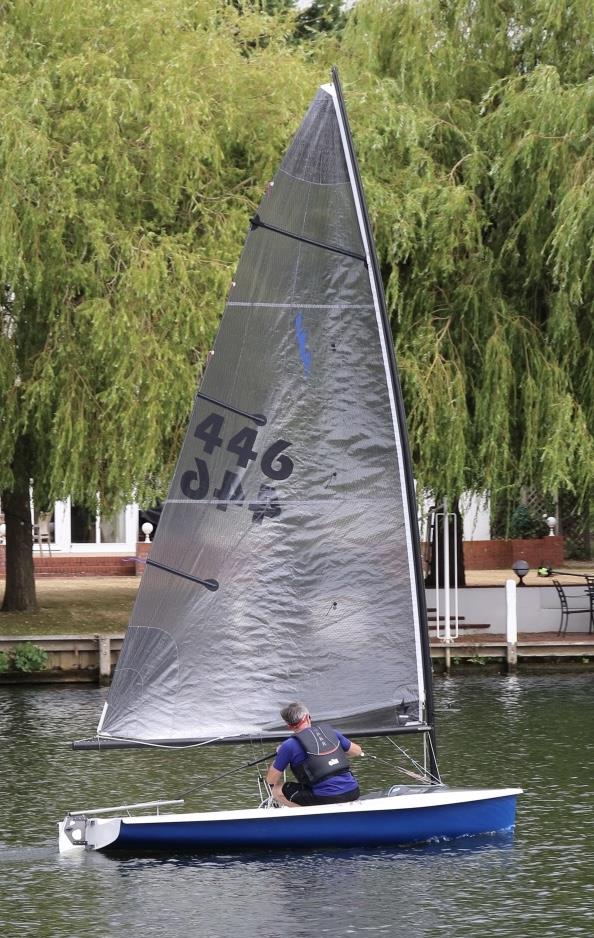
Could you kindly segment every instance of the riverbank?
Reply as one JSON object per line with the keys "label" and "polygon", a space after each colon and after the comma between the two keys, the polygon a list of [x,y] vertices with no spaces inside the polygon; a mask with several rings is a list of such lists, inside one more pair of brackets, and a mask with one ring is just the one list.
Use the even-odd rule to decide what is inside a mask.
{"label": "riverbank", "polygon": [[[36,584],[38,611],[34,613],[12,613],[0,612],[0,635],[22,636],[45,635],[116,633],[123,632],[127,626],[140,581],[138,576],[81,576],[77,577],[51,577],[39,578]],[[467,587],[504,587],[506,580],[515,578],[511,570],[473,570],[466,573]],[[579,583],[575,575],[594,569],[594,563],[579,563],[565,564],[562,572],[557,578],[563,583],[574,586]],[[552,578],[539,578],[535,571],[530,571],[525,579],[526,586],[540,587],[552,585]],[[3,579],[0,578],[0,594],[3,594]]]}
{"label": "riverbank", "polygon": [[[35,613],[0,613],[0,652],[9,659],[9,670],[0,674],[0,683],[109,682],[122,646],[123,637],[140,582],[138,577],[108,577],[60,578],[45,579],[37,583],[39,610]],[[431,655],[435,670],[448,672],[470,668],[501,671],[570,668],[575,671],[594,667],[594,635],[587,632],[587,620],[572,622],[573,631],[561,636],[557,634],[559,619],[557,596],[550,581],[531,573],[527,579],[529,588],[518,590],[518,642],[509,643],[504,622],[497,624],[495,612],[506,603],[505,581],[510,578],[507,571],[474,571],[467,576],[467,589],[461,591],[461,604],[470,597],[476,601],[473,615],[461,615],[459,638],[447,644],[436,637],[436,609],[430,609]],[[559,578],[576,588],[575,568]],[[45,656],[43,670],[33,672],[35,654]],[[16,651],[25,656],[26,668],[15,667]],[[526,612],[526,605],[532,609],[530,617]],[[434,601],[432,590],[427,597]]]}
{"label": "riverbank", "polygon": [[[495,673],[535,672],[546,673],[562,670],[574,672],[594,670],[594,635],[568,632],[562,636],[549,633],[519,633],[517,643],[507,643],[505,636],[469,634],[446,643],[436,639],[430,640],[430,651],[434,673],[476,672]],[[18,665],[0,672],[0,685],[80,683],[109,685],[123,644],[124,633],[100,633],[93,635],[77,634],[14,636],[0,634],[0,653],[11,657],[16,653],[22,656],[27,667],[19,670]],[[33,663],[39,654],[46,656],[41,670],[38,663]]]}

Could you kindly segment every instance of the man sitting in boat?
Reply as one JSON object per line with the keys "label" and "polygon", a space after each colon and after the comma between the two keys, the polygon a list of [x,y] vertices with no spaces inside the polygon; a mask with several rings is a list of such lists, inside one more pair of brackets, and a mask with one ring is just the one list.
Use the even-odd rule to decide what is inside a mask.
{"label": "man sitting in boat", "polygon": [[[312,725],[307,707],[302,702],[294,702],[281,709],[281,716],[293,734],[279,746],[273,764],[268,770],[266,778],[276,802],[287,807],[294,807],[329,804],[354,801],[360,796],[359,787],[356,779],[350,770],[349,757],[365,755],[360,746],[350,740],[327,724]],[[283,775],[289,765],[298,782],[283,782]]]}

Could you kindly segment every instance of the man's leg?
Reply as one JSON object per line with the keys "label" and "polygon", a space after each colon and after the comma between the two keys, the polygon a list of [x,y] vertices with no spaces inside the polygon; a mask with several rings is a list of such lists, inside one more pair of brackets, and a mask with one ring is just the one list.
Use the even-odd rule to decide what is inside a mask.
{"label": "man's leg", "polygon": [[[288,807],[297,807],[300,806],[286,797],[283,790],[284,786],[282,782],[272,787],[272,795],[277,804]],[[285,783],[286,785],[291,783]]]}

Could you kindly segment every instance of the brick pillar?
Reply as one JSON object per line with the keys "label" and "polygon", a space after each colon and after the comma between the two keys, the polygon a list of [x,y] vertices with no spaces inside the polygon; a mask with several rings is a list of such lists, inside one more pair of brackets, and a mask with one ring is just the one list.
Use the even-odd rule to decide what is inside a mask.
{"label": "brick pillar", "polygon": [[136,563],[135,568],[136,576],[142,576],[146,565],[145,562],[150,553],[152,543],[143,541],[137,543],[136,556]]}

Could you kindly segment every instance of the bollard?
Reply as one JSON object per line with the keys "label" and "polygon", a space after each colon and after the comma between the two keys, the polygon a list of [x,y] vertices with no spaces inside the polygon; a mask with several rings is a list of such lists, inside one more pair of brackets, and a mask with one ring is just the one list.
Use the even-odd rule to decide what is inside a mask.
{"label": "bollard", "polygon": [[99,681],[100,685],[110,684],[111,674],[111,658],[110,635],[96,635],[98,643],[99,655]]}
{"label": "bollard", "polygon": [[516,584],[514,580],[508,579],[506,582],[506,622],[507,660],[507,669],[508,673],[512,673],[516,671],[517,667],[517,607]]}

